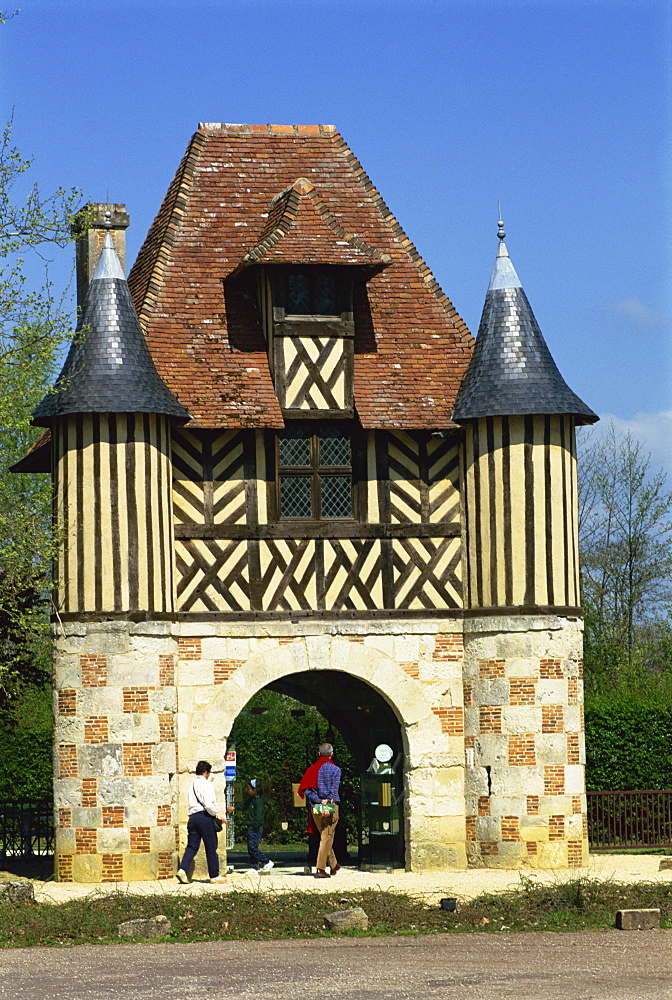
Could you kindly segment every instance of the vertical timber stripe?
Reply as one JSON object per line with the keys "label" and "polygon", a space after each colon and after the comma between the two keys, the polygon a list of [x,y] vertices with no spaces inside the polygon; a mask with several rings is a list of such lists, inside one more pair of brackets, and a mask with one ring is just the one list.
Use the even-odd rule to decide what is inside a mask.
{"label": "vertical timber stripe", "polygon": [[524,418],[524,468],[525,502],[525,591],[523,602],[527,606],[535,604],[535,576],[536,572],[535,553],[535,499],[534,490],[535,486],[534,463],[534,440],[535,420],[533,416],[527,414]]}
{"label": "vertical timber stripe", "polygon": [[561,420],[560,429],[560,444],[562,455],[562,478],[561,478],[563,502],[563,564],[564,576],[563,578],[565,593],[569,593],[570,585],[570,565],[569,567],[570,554],[569,547],[570,509],[567,496],[567,482],[568,476],[566,446],[566,431],[565,422]]}
{"label": "vertical timber stripe", "polygon": [[552,525],[552,489],[551,466],[551,418],[547,414],[544,418],[544,483],[545,505],[545,537],[547,542],[546,547],[546,581],[549,606],[554,604],[553,570],[554,560]]}
{"label": "vertical timber stripe", "polygon": [[572,416],[538,416],[481,418],[467,429],[464,448],[464,468],[469,607],[577,606],[579,601],[577,537],[577,495],[574,426]]}
{"label": "vertical timber stripe", "polygon": [[472,513],[467,496],[473,482],[473,463],[467,459],[472,455],[472,445],[473,427],[468,425],[459,446],[459,474],[462,487],[460,491],[461,543],[461,549],[463,564],[464,588],[463,586],[464,607],[472,607],[472,576],[470,558],[471,549],[468,543]]}
{"label": "vertical timber stripe", "polygon": [[[100,414],[92,414],[93,451],[93,483],[100,483],[101,469],[100,422]],[[95,612],[103,611],[102,573],[95,571],[94,590],[94,600]],[[102,529],[94,533],[94,567],[102,566]],[[94,489],[94,496],[93,520],[95,525],[102,525],[101,495],[99,489]]]}
{"label": "vertical timber stripe", "polygon": [[390,508],[390,492],[387,435],[387,431],[380,431],[375,435],[376,441],[376,476],[378,484],[378,499],[379,521],[383,523],[389,523],[391,519]]}
{"label": "vertical timber stripe", "polygon": [[504,548],[503,558],[504,570],[504,606],[512,606],[513,602],[512,524],[511,493],[511,482],[510,467],[511,461],[509,424],[508,420],[501,420],[502,459],[503,526]]}
{"label": "vertical timber stripe", "polygon": [[256,523],[265,525],[268,521],[268,491],[267,482],[268,478],[266,456],[266,449],[263,431],[257,430],[254,434],[256,461],[256,467],[255,472],[257,479],[257,483],[256,496],[257,500]]}
{"label": "vertical timber stripe", "polygon": [[160,553],[159,561],[160,571],[160,587],[155,597],[155,611],[163,604],[172,609],[174,602],[173,555],[172,546],[172,517],[171,473],[172,465],[171,442],[168,422],[158,417],[153,417],[156,430],[156,446],[152,451],[156,465],[156,477],[158,496],[158,535],[157,542]]}
{"label": "vertical timber stripe", "polygon": [[572,430],[570,434],[569,451],[571,455],[570,478],[570,486],[569,493],[571,500],[571,516],[568,518],[571,530],[571,546],[573,569],[573,583],[575,598],[575,604],[579,605],[581,599],[580,592],[579,541],[578,536],[578,491],[576,438],[572,424]]}
{"label": "vertical timber stripe", "polygon": [[[155,475],[152,466],[152,451],[149,443],[150,437],[149,415],[144,413],[142,417],[143,427],[143,442],[144,478],[145,490],[154,481]],[[148,586],[147,611],[155,611],[155,584],[154,559],[148,563],[147,569],[148,575]],[[146,549],[149,553],[154,551],[154,534],[153,519],[150,514],[149,507],[145,499],[145,509],[148,515],[146,519]]]}
{"label": "vertical timber stripe", "polygon": [[497,585],[498,544],[497,531],[500,516],[498,511],[496,494],[497,486],[495,463],[494,422],[492,417],[487,417],[486,422],[487,456],[488,474],[488,492],[489,514],[488,520],[489,538],[489,573],[490,587],[489,600],[492,601],[493,590]]}
{"label": "vertical timber stripe", "polygon": [[140,479],[136,480],[135,443],[135,416],[127,413],[126,420],[125,463],[126,483],[127,559],[127,574],[129,593],[129,608],[138,608],[138,516],[136,491],[144,485]]}
{"label": "vertical timber stripe", "polygon": [[84,537],[88,524],[86,524],[88,511],[84,506],[83,500],[84,488],[83,461],[83,422],[80,418],[75,424],[76,488],[76,504],[79,515],[79,521],[82,529],[77,531],[76,540],[76,558],[78,571],[77,576],[77,598],[79,607],[84,606],[84,575],[85,571],[84,548]]}
{"label": "vertical timber stripe", "polygon": [[481,499],[480,471],[481,467],[480,458],[480,433],[481,427],[479,426],[479,433],[474,433],[472,440],[473,454],[474,458],[473,465],[473,487],[474,509],[473,525],[475,529],[475,551],[476,559],[472,564],[476,569],[475,590],[477,607],[485,606],[483,591],[483,549],[481,523],[483,515]]}
{"label": "vertical timber stripe", "polygon": [[170,440],[165,417],[151,414],[76,414],[60,420],[54,434],[54,453],[56,515],[59,544],[56,603],[60,612],[171,611],[173,607],[172,584],[172,517],[170,491]]}
{"label": "vertical timber stripe", "polygon": [[[111,525],[111,531],[110,535],[112,556],[113,596],[113,610],[119,610],[122,606],[121,540],[119,526],[119,482],[117,474],[118,461],[117,446],[117,428],[116,415],[112,414],[108,417],[108,429],[109,485],[109,494]],[[79,607],[72,610],[81,610]]]}

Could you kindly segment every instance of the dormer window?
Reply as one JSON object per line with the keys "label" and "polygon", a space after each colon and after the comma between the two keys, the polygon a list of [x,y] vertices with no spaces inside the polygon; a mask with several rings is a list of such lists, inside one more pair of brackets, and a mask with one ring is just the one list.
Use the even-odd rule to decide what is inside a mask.
{"label": "dormer window", "polygon": [[265,319],[271,370],[277,395],[284,414],[291,418],[332,418],[353,417],[353,392],[354,327],[352,309],[353,269],[337,266],[301,264],[268,267],[260,275],[260,305]]}

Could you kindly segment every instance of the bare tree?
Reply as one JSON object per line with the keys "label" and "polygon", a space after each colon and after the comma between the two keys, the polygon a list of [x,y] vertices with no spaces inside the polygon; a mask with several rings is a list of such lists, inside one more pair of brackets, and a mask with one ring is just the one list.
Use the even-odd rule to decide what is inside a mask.
{"label": "bare tree", "polygon": [[579,466],[579,531],[581,552],[583,600],[586,620],[586,667],[589,686],[596,688],[620,683],[641,670],[651,670],[654,665],[672,667],[672,663],[662,663],[660,654],[669,644],[672,597],[672,495],[663,472],[651,473],[650,456],[630,433],[620,434],[611,423],[603,433],[589,432],[580,443]]}

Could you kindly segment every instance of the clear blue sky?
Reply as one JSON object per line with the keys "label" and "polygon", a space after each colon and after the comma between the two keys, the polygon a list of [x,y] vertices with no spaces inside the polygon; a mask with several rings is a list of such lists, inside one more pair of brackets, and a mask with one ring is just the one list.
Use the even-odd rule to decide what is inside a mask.
{"label": "clear blue sky", "polygon": [[[643,438],[658,464],[672,469],[672,236],[672,38],[670,4],[662,0],[242,0],[24,0],[20,14],[0,28],[0,111],[6,118],[14,108],[15,136],[22,150],[35,156],[33,175],[45,190],[78,184],[89,200],[123,202],[131,213],[128,262],[132,262],[198,121],[336,124],[470,328],[475,334],[496,249],[497,200],[502,202],[508,249],[553,355],[570,386],[600,415],[610,415]],[[51,274],[62,284],[69,270],[57,257]]]}

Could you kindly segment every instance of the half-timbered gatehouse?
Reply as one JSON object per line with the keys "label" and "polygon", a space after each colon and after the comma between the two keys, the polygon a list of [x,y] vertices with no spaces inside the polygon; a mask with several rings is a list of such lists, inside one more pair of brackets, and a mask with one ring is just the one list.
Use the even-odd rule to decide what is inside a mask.
{"label": "half-timbered gatehouse", "polygon": [[340,135],[332,126],[205,125],[195,133],[128,278],[121,267],[127,218],[123,206],[96,206],[93,224],[80,238],[81,326],[58,382],[33,415],[46,435],[17,469],[52,471],[60,546],[54,597],[55,792],[58,878],[81,881],[172,877],[185,825],[188,774],[199,757],[212,760],[221,794],[227,736],[238,713],[258,690],[268,686],[319,707],[341,731],[365,770],[378,743],[389,744],[401,766],[403,859],[411,870],[478,865],[576,867],[586,862],[580,599],[578,581],[575,425],[597,418],[567,387],[555,366],[505,248],[503,231],[475,347],[467,328]]}

